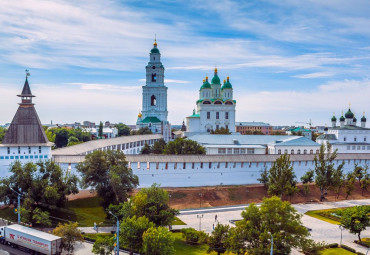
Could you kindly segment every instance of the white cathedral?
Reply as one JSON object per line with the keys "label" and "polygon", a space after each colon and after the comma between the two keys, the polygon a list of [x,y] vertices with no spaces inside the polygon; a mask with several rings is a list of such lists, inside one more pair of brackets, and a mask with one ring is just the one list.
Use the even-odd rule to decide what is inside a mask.
{"label": "white cathedral", "polygon": [[164,84],[164,71],[165,69],[160,60],[161,55],[159,49],[157,48],[157,44],[156,39],[153,46],[150,52],[150,60],[146,68],[146,85],[141,88],[143,88],[142,95],[142,112],[138,114],[138,117],[136,125],[138,129],[139,128],[147,127],[155,134],[162,134],[165,140],[165,141],[169,141],[171,134],[171,128],[170,124],[167,120],[168,115],[167,104],[167,88]]}
{"label": "white cathedral", "polygon": [[217,68],[215,68],[213,77],[210,84],[207,77],[204,79],[199,91],[199,98],[196,103],[197,105],[197,109],[193,111],[193,115],[186,117],[187,129],[184,135],[189,136],[200,133],[209,133],[213,130],[224,128],[228,129],[231,132],[235,132],[235,112],[236,100],[233,100],[233,89],[228,77],[224,81],[222,86],[221,84]]}

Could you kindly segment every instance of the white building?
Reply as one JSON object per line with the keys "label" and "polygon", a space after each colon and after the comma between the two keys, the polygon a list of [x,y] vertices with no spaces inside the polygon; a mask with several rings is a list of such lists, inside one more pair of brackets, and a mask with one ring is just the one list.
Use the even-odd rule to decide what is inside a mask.
{"label": "white building", "polygon": [[143,88],[142,95],[142,112],[138,114],[137,124],[136,122],[137,128],[147,127],[155,134],[162,134],[165,140],[167,141],[170,139],[171,131],[171,127],[167,119],[168,114],[167,107],[167,88],[164,84],[164,71],[165,69],[160,60],[161,55],[155,40],[153,47],[150,52],[150,60],[146,68],[146,85],[141,88]]}
{"label": "white building", "polygon": [[31,92],[27,77],[22,92],[18,97],[21,97],[21,102],[15,115],[4,137],[3,142],[0,146],[0,177],[4,177],[8,175],[10,165],[16,161],[20,161],[22,163],[33,162],[37,162],[41,160],[51,160],[51,147],[54,143],[49,142],[47,138],[39,118],[32,102],[32,98],[35,97]]}
{"label": "white building", "polygon": [[321,135],[317,138],[317,142],[321,144],[329,142],[332,146],[332,150],[338,149],[338,153],[370,153],[370,129],[366,127],[366,118],[364,115],[361,119],[361,126],[357,126],[357,120],[350,108],[345,115],[345,117],[342,115],[339,120],[339,126],[337,126],[337,120],[334,115],[331,120],[332,124],[332,127],[327,129],[323,135]]}
{"label": "white building", "polygon": [[286,134],[290,135],[297,134],[301,134],[305,137],[309,139],[312,139],[312,130],[303,128],[304,127],[295,127],[297,128],[292,128],[287,130],[286,133]]}
{"label": "white building", "polygon": [[214,155],[216,154],[220,155],[227,154],[301,154],[314,154],[318,153],[320,146],[318,143],[304,137],[298,136],[267,135],[243,135],[237,134],[225,135],[203,134],[199,134],[189,137],[189,139],[194,140],[206,148],[206,154]]}
{"label": "white building", "polygon": [[[115,138],[116,136],[117,138],[118,132],[117,128],[113,127],[114,128],[108,127],[103,127],[103,137],[106,139]],[[97,127],[93,128],[82,128],[82,130],[89,133],[94,137],[98,137],[99,135],[99,128],[95,128]]]}
{"label": "white building", "polygon": [[199,98],[196,103],[197,105],[197,109],[193,111],[193,115],[186,117],[187,127],[187,132],[185,132],[186,137],[199,133],[208,133],[215,129],[226,128],[232,132],[235,132],[235,108],[236,102],[233,98],[233,89],[228,76],[221,87],[220,79],[218,76],[218,71],[215,67],[214,76],[211,81],[211,85],[208,81],[208,77],[204,80],[199,92]]}

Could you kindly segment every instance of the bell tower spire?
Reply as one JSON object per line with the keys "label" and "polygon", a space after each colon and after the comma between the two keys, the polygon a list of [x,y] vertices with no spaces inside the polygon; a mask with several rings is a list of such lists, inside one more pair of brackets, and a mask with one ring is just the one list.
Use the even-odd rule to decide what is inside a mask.
{"label": "bell tower spire", "polygon": [[28,81],[28,77],[30,76],[29,70],[27,69],[25,70],[26,74],[26,78],[22,91],[20,95],[16,95],[19,97],[21,97],[21,101],[20,105],[22,106],[33,105],[32,101],[32,97],[36,97],[33,95],[32,94]]}

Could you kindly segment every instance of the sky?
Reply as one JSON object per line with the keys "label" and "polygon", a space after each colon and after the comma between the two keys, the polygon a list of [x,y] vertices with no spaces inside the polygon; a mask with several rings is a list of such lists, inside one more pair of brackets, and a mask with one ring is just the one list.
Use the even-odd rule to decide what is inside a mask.
{"label": "sky", "polygon": [[304,1],[288,0],[262,0],[234,1],[226,0],[132,1],[85,0],[71,1],[55,0],[51,1],[35,0],[0,0],[0,124],[10,123],[21,100],[15,96],[21,92],[25,78],[25,69],[30,70],[29,82],[33,93],[35,106],[42,123],[72,123],[87,120],[96,122],[108,120],[113,123],[135,124],[141,107],[141,86],[145,85],[145,67],[149,60],[149,54],[156,36],[162,62],[165,67],[165,84],[168,88],[168,120],[174,125],[181,124],[196,106],[200,86],[205,76],[212,77],[216,65],[221,79],[229,75],[236,102],[236,121],[260,121],[276,125],[303,125],[311,120],[314,125],[331,125],[330,120],[334,113],[337,118],[350,107],[358,118],[370,111],[370,15],[370,4],[368,0],[308,0]]}

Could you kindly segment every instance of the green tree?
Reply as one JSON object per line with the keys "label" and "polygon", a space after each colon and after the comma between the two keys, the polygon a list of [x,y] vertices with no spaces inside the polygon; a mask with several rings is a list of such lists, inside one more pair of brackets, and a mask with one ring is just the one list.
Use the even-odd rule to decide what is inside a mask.
{"label": "green tree", "polygon": [[331,187],[330,187],[334,192],[335,194],[335,198],[338,199],[342,188],[344,184],[344,177],[343,170],[342,168],[338,168],[333,170],[333,174],[331,183]]}
{"label": "green tree", "polygon": [[128,168],[128,162],[127,162],[124,154],[120,151],[112,151],[96,151],[86,156],[84,161],[77,165],[77,169],[81,174],[82,178],[81,183],[84,188],[90,187],[97,191],[98,195],[103,198],[103,205],[106,209],[111,204],[117,204],[126,201],[128,197],[128,192],[129,192],[138,185],[138,177],[132,173],[132,169]]}
{"label": "green tree", "polygon": [[228,128],[221,127],[221,128],[213,130],[212,129],[210,133],[213,134],[231,134],[231,133]]}
{"label": "green tree", "polygon": [[152,134],[152,131],[148,128],[150,127],[143,127],[138,130],[131,130],[131,135],[139,135],[148,134]]}
{"label": "green tree", "polygon": [[141,151],[141,154],[151,154],[152,150],[150,146],[146,143],[145,143]]}
{"label": "green tree", "polygon": [[75,128],[77,129],[72,129],[71,132],[71,136],[73,136],[77,138],[80,142],[86,142],[91,140],[91,134],[88,132],[84,131],[79,128]]}
{"label": "green tree", "polygon": [[163,227],[150,227],[143,235],[143,250],[144,254],[149,255],[171,255],[175,254],[174,243],[174,238],[167,228]]}
{"label": "green tree", "polygon": [[315,155],[314,161],[315,165],[315,183],[317,187],[319,187],[321,193],[320,202],[325,198],[325,194],[330,187],[331,189],[333,182],[333,177],[335,172],[342,169],[344,165],[343,161],[336,169],[334,161],[337,156],[337,150],[331,153],[332,145],[329,143],[325,144],[327,145],[323,144],[320,147],[319,156]]}
{"label": "green tree", "polygon": [[101,139],[103,136],[103,123],[100,121],[98,132],[98,135]]}
{"label": "green tree", "polygon": [[368,187],[370,184],[370,174],[368,172],[368,167],[366,166],[364,171],[363,176],[361,180],[360,185],[362,191],[362,195],[364,195],[364,192],[367,191]]}
{"label": "green tree", "polygon": [[351,172],[346,175],[345,185],[344,183],[345,188],[346,198],[347,199],[352,193],[352,192],[355,188],[356,177],[353,172]]}
{"label": "green tree", "polygon": [[258,207],[253,203],[248,206],[242,213],[242,220],[237,222],[236,223],[237,232],[241,233],[241,237],[234,239],[240,242],[238,246],[246,245],[247,254],[254,254],[258,255],[269,254],[270,248],[270,236],[269,231],[272,235],[274,240],[274,247],[273,245],[274,254],[290,254],[291,248],[301,248],[307,243],[309,234],[308,230],[302,225],[301,216],[288,201],[283,202],[277,197],[273,197],[269,198],[264,198],[260,207]]}
{"label": "green tree", "polygon": [[269,173],[268,169],[267,168],[266,166],[264,169],[260,171],[260,178],[257,179],[258,181],[264,185],[265,189],[268,189]]}
{"label": "green tree", "polygon": [[120,225],[120,240],[122,240],[122,242],[123,246],[127,248],[130,252],[130,255],[132,255],[134,251],[138,252],[142,252],[143,242],[143,233],[150,228],[155,226],[154,223],[150,222],[149,219],[144,216],[142,217],[138,217],[134,216],[130,218],[123,219]]}
{"label": "green tree", "polygon": [[291,161],[289,155],[285,154],[278,157],[269,170],[268,179],[268,195],[275,195],[280,197],[281,199],[283,195],[293,196],[298,190],[296,186],[296,178]]}
{"label": "green tree", "polygon": [[363,176],[363,174],[365,171],[365,170],[362,166],[358,166],[357,162],[356,164],[355,162],[355,167],[353,171],[354,176],[358,179],[358,181],[359,185]]}
{"label": "green tree", "polygon": [[199,144],[195,141],[189,139],[183,138],[178,138],[173,141],[168,142],[164,150],[164,154],[205,154],[206,152],[205,148]]}
{"label": "green tree", "polygon": [[68,140],[68,142],[67,146],[70,146],[75,145],[81,143],[78,139],[78,138],[74,136],[70,136]]}
{"label": "green tree", "polygon": [[244,237],[245,233],[244,228],[238,227],[240,228],[232,227],[234,228],[230,228],[228,237],[227,237],[226,241],[226,245],[227,251],[229,251],[233,253],[238,255],[242,255],[246,254],[247,251],[246,244],[244,241]]}
{"label": "green tree", "polygon": [[218,224],[217,224],[215,228],[211,234],[208,239],[208,243],[209,247],[208,252],[215,251],[219,255],[226,252],[227,242],[227,240],[229,235],[229,231],[230,227],[228,225]]}
{"label": "green tree", "polygon": [[313,182],[314,178],[314,171],[312,170],[310,170],[306,172],[301,178],[301,180],[304,185],[304,189],[305,195],[308,195],[310,193],[309,188],[309,184]]}
{"label": "green tree", "polygon": [[157,154],[162,154],[166,146],[166,141],[165,143],[164,139],[161,139],[157,141],[153,144],[152,149],[152,153]]}
{"label": "green tree", "polygon": [[62,237],[62,249],[66,251],[67,251],[68,255],[69,253],[73,253],[76,242],[82,242],[83,238],[81,232],[78,228],[78,223],[68,222],[70,223],[65,223],[63,224],[59,223],[57,227],[53,230],[53,234]]}
{"label": "green tree", "polygon": [[7,129],[4,128],[0,126],[0,143],[2,143],[2,141],[6,133]]}
{"label": "green tree", "polygon": [[55,137],[54,142],[56,146],[57,147],[59,148],[67,146],[68,142],[69,134],[68,130],[64,128],[59,128],[55,130]]}
{"label": "green tree", "polygon": [[93,245],[92,253],[96,255],[112,255],[113,249],[114,251],[114,247],[113,243],[114,243],[113,237],[105,237],[99,236],[96,240]]}
{"label": "green tree", "polygon": [[115,126],[116,127],[118,132],[118,136],[129,136],[131,131],[131,129],[126,125],[122,123],[120,123]]}
{"label": "green tree", "polygon": [[40,162],[36,164],[30,162],[23,165],[17,160],[10,168],[10,176],[0,180],[0,201],[9,205],[11,204],[16,205],[17,201],[17,194],[13,191],[15,191],[21,194],[21,201],[26,221],[36,225],[47,223],[44,219],[48,217],[43,211],[51,211],[61,207],[63,207],[68,195],[78,193],[78,177],[69,173],[65,173],[58,165],[51,161]]}
{"label": "green tree", "polygon": [[366,228],[370,226],[369,215],[370,211],[370,207],[368,206],[356,206],[345,209],[342,213],[341,218],[341,223],[340,223],[343,227],[347,229],[353,234],[357,234],[358,236],[359,241],[361,241],[361,232],[365,230]]}
{"label": "green tree", "polygon": [[167,226],[171,224],[175,217],[179,212],[178,210],[174,209],[169,206],[169,195],[167,191],[163,189],[161,189],[159,185],[154,184],[149,188],[143,188],[131,199],[132,203],[129,203],[131,208],[131,215],[135,215],[138,217],[144,216],[146,217],[157,226]]}

